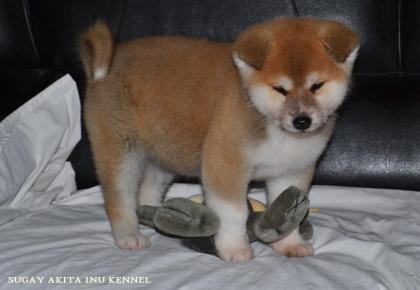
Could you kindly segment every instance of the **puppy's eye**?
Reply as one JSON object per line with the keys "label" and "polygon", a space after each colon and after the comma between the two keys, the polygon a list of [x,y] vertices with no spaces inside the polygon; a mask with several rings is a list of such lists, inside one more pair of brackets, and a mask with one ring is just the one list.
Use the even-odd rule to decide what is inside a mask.
{"label": "puppy's eye", "polygon": [[314,84],[313,84],[310,89],[311,92],[314,93],[321,88],[324,84],[324,82],[318,82]]}
{"label": "puppy's eye", "polygon": [[288,94],[288,92],[284,87],[280,86],[276,86],[274,87],[273,87],[276,91],[285,96],[289,95]]}

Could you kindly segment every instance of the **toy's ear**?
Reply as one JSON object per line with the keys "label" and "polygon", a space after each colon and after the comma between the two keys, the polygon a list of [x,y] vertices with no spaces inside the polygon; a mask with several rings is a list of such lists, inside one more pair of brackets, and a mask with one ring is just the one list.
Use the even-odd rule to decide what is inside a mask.
{"label": "toy's ear", "polygon": [[155,227],[164,233],[181,237],[206,237],[215,235],[219,227],[220,222],[218,216],[207,206],[182,198],[173,198],[165,201],[153,217],[153,222]]}
{"label": "toy's ear", "polygon": [[259,28],[253,28],[242,33],[238,38],[235,43],[234,48],[234,59],[236,64],[238,65],[238,59],[243,62],[257,70],[261,70],[264,64],[267,55],[270,49],[272,41],[272,33],[267,30]]}
{"label": "toy's ear", "polygon": [[299,227],[299,225],[306,215],[309,209],[309,200],[306,193],[295,187],[291,186],[282,192],[271,204],[266,211],[262,213],[253,225],[253,229],[257,238],[264,242],[269,243],[277,241],[285,237],[295,229]]}
{"label": "toy's ear", "polygon": [[319,37],[329,54],[339,63],[344,63],[352,66],[357,56],[359,48],[359,39],[358,35],[354,32],[347,26],[341,23],[334,21],[327,20],[322,22],[319,29]]}

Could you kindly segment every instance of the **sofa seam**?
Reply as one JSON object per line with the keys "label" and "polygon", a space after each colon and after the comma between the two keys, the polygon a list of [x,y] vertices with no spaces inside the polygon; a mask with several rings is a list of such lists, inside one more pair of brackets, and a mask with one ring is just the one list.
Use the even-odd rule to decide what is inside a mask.
{"label": "sofa seam", "polygon": [[295,17],[300,17],[298,8],[297,7],[295,0],[289,0],[290,3],[292,7],[293,12]]}
{"label": "sofa seam", "polygon": [[29,7],[28,0],[22,0],[23,11],[24,13],[26,25],[29,35],[31,42],[32,48],[36,58],[37,62],[38,66],[40,62],[40,60],[38,50],[36,46],[36,45],[32,29],[32,24],[29,12]]}
{"label": "sofa seam", "polygon": [[119,40],[119,34],[121,22],[122,16],[124,12],[125,8],[126,0],[124,0],[119,3],[121,3],[118,10],[118,14],[117,12],[116,15],[114,23],[113,22],[114,28],[114,38],[115,36],[116,40]]}
{"label": "sofa seam", "polygon": [[397,35],[398,39],[397,41],[398,45],[397,50],[398,48],[398,71],[402,72],[403,71],[402,58],[402,51],[401,32],[401,22],[402,14],[401,16],[402,10],[402,1],[400,0],[398,2],[397,14],[398,12],[397,27]]}

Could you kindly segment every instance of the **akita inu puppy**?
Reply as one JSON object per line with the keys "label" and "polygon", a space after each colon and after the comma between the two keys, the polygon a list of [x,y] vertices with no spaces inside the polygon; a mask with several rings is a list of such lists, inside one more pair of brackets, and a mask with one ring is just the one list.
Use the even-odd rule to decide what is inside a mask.
{"label": "akita inu puppy", "polygon": [[[246,236],[246,224],[248,213],[246,199],[249,180],[265,180],[269,203],[290,185],[309,190],[316,162],[330,138],[334,125],[334,114],[346,95],[352,68],[359,48],[357,35],[346,26],[335,21],[298,18],[283,18],[257,24],[244,31],[234,43],[218,43],[205,40],[180,37],[150,37],[135,40],[115,46],[110,31],[103,23],[98,23],[82,36],[81,55],[88,81],[84,112],[98,176],[104,192],[107,212],[111,223],[115,244],[124,249],[141,249],[149,245],[149,240],[139,232],[136,211],[137,205],[159,205],[165,190],[175,174],[201,178],[206,196],[206,203],[220,216],[221,226],[214,240],[220,257],[225,260],[239,261],[253,258],[253,253]],[[284,239],[272,244],[274,251],[289,256],[313,255],[313,247],[295,231]]]}

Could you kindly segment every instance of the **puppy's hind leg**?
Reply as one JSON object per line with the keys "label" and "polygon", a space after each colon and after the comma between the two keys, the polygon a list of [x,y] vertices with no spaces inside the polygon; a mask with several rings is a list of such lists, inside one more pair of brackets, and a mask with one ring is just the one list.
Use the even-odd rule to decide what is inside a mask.
{"label": "puppy's hind leg", "polygon": [[153,164],[149,163],[146,168],[144,173],[144,177],[141,183],[138,194],[138,205],[160,206],[163,198],[163,195],[174,177],[174,175],[170,173],[165,171],[157,166]]}
{"label": "puppy's hind leg", "polygon": [[146,237],[140,234],[138,227],[138,219],[136,213],[137,206],[136,197],[141,179],[143,178],[145,163],[144,156],[140,151],[132,150],[125,154],[120,162],[119,171],[116,177],[116,188],[115,197],[117,202],[110,206],[114,206],[118,213],[117,215],[110,215],[111,222],[113,230],[113,234],[116,245],[123,249],[138,250],[150,246],[150,240]]}
{"label": "puppy's hind leg", "polygon": [[104,193],[106,210],[111,224],[115,244],[122,249],[138,250],[146,247],[150,245],[150,240],[146,237],[141,235],[139,231],[138,219],[136,213],[137,202],[136,197],[140,181],[143,175],[145,165],[144,156],[141,152],[134,149],[129,149],[113,138],[101,139],[102,135],[95,135],[99,138],[92,138],[91,142],[93,147],[96,168]]}

